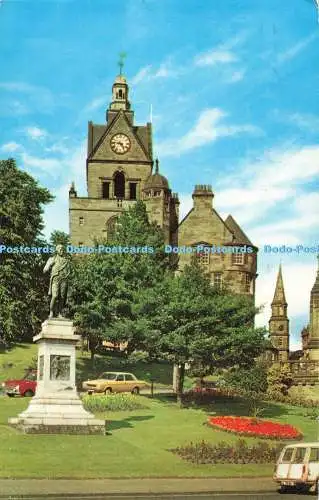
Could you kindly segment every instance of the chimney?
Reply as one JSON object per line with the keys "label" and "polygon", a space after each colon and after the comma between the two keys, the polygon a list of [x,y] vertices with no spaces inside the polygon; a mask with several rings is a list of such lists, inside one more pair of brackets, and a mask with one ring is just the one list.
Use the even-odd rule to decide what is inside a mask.
{"label": "chimney", "polygon": [[212,209],[212,202],[214,195],[212,191],[212,186],[210,185],[195,185],[195,188],[193,194],[192,194],[194,210],[211,211]]}

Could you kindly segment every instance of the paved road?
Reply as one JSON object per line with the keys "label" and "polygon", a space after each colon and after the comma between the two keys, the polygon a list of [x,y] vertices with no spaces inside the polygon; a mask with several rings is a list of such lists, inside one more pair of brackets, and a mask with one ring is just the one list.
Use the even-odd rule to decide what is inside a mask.
{"label": "paved road", "polygon": [[201,500],[278,500],[281,498],[285,500],[309,500],[316,497],[305,495],[288,494],[283,496],[277,493],[267,493],[263,492],[259,493],[246,493],[235,494],[231,493],[226,494],[224,493],[185,494],[159,495],[124,495],[90,496],[80,496],[82,495],[71,496],[67,495],[63,496],[55,496],[50,495],[46,496],[14,496],[4,497],[0,495],[0,499],[11,500],[47,500],[49,499],[56,500],[124,500]]}

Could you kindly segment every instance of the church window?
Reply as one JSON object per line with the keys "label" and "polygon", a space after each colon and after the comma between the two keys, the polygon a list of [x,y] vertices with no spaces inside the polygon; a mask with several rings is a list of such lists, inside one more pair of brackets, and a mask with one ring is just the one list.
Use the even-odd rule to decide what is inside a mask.
{"label": "church window", "polygon": [[83,246],[83,242],[79,242],[78,245],[79,246]]}
{"label": "church window", "polygon": [[115,176],[114,177],[114,193],[116,198],[121,198],[122,200],[125,196],[125,177],[123,173],[124,172],[116,172]]}
{"label": "church window", "polygon": [[214,275],[214,286],[219,289],[221,289],[222,285],[222,273],[220,272],[215,272]]}
{"label": "church window", "polygon": [[154,192],[154,196],[160,196],[161,192],[162,191],[157,191],[159,190],[155,191]]}
{"label": "church window", "polygon": [[283,325],[280,325],[278,328],[279,331],[283,331],[284,327]]}
{"label": "church window", "polygon": [[79,225],[84,225],[84,217],[79,217]]}
{"label": "church window", "polygon": [[278,345],[279,347],[283,347],[283,339],[284,338],[280,337],[278,339]]}
{"label": "church window", "polygon": [[129,183],[130,195],[130,199],[132,200],[136,200],[137,194],[137,184],[135,183]]}
{"label": "church window", "polygon": [[119,89],[118,96],[120,99],[123,97],[122,89]]}
{"label": "church window", "polygon": [[232,253],[232,263],[237,265],[241,265],[244,264],[244,254],[242,253]]}
{"label": "church window", "polygon": [[110,197],[110,183],[108,182],[103,182],[102,185],[102,198],[105,199],[109,199]]}

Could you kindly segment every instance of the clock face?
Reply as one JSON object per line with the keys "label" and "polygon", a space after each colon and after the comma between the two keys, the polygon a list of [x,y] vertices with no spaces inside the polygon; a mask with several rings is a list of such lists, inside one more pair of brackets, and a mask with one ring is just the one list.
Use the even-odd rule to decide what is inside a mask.
{"label": "clock face", "polygon": [[119,133],[112,137],[110,142],[111,148],[115,153],[119,154],[123,154],[129,151],[131,145],[130,140],[125,134]]}

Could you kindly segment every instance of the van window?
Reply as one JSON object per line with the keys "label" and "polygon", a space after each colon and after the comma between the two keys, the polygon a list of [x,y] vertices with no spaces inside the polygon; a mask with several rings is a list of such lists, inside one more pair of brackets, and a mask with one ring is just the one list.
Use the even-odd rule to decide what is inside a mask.
{"label": "van window", "polygon": [[310,453],[309,463],[310,462],[319,462],[319,448],[311,448]]}
{"label": "van window", "polygon": [[282,461],[284,463],[289,463],[291,460],[294,449],[295,448],[287,448],[283,456]]}
{"label": "van window", "polygon": [[296,448],[296,451],[295,456],[293,462],[294,463],[302,463],[304,459],[304,458],[307,448]]}

